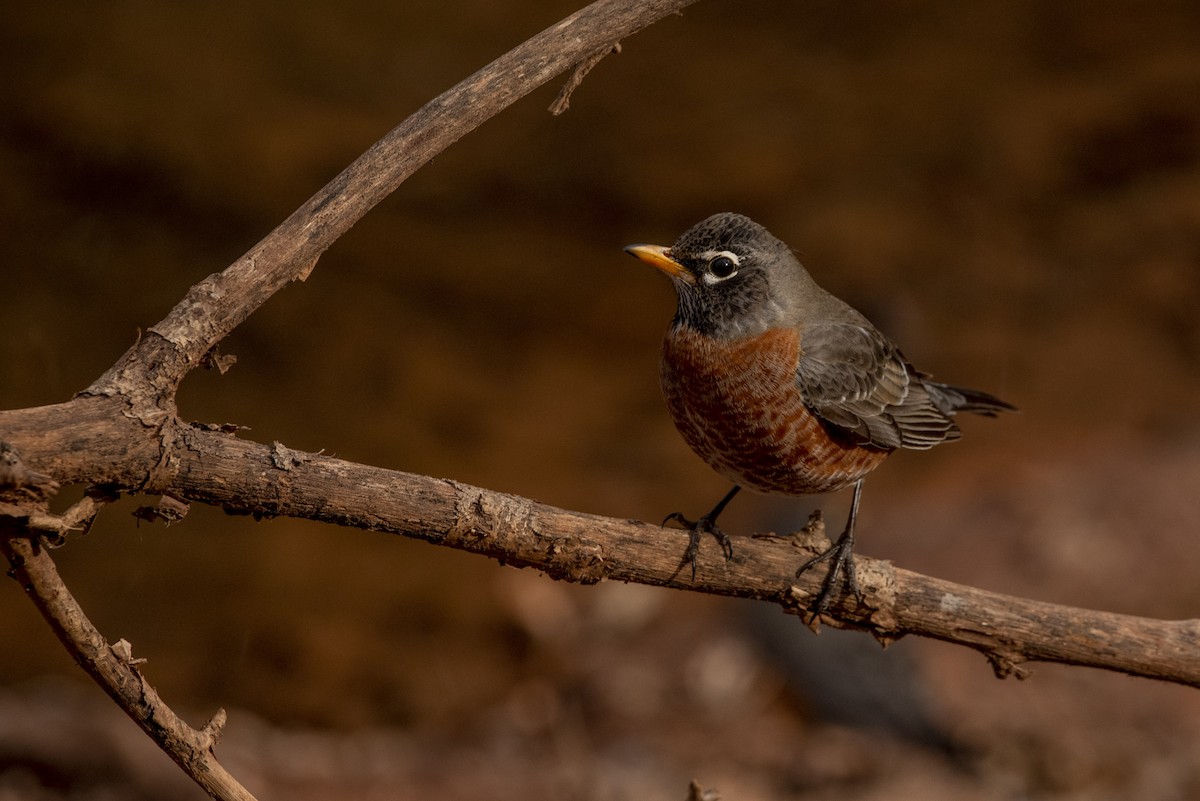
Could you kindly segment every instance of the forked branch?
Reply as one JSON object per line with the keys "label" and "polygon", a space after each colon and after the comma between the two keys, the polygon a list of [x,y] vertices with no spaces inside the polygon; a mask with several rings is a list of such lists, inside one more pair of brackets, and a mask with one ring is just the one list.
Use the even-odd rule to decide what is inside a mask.
{"label": "forked branch", "polygon": [[[599,0],[510,51],[426,105],[370,149],[240,259],[191,288],[182,301],[75,400],[49,407],[0,412],[0,443],[7,461],[0,464],[0,548],[10,565],[9,574],[20,583],[76,660],[165,751],[214,798],[244,800],[253,797],[217,763],[212,748],[225,718],[222,710],[201,730],[192,729],[164,704],[140,673],[127,642],[110,646],[92,625],[61,580],[44,547],[92,521],[102,501],[89,496],[59,518],[46,512],[45,498],[60,483],[83,482],[131,491],[154,489],[162,493],[179,477],[180,455],[193,430],[176,416],[175,393],[186,374],[200,364],[228,365],[213,354],[223,338],[289,281],[306,279],[324,250],[421,166],[465,134],[556,75],[579,64],[568,92],[575,89],[598,52],[613,49],[618,41],[695,0]],[[65,427],[83,435],[84,439],[56,443]],[[16,455],[15,444],[39,470],[30,470]],[[169,503],[159,507],[179,515],[181,504]]]}
{"label": "forked branch", "polygon": [[[24,459],[0,463],[0,546],[20,582],[77,660],[178,763],[216,798],[245,799],[251,797],[211,757],[223,715],[196,731],[168,710],[144,679],[127,645],[110,646],[88,621],[57,575],[43,544],[87,524],[104,499],[95,498],[57,519],[46,511],[44,498],[56,482],[101,485],[110,491],[151,492],[265,517],[290,516],[409,536],[541,570],[553,577],[586,583],[609,579],[769,600],[802,615],[822,576],[793,577],[796,566],[824,537],[817,524],[798,537],[761,537],[738,542],[734,559],[703,558],[697,581],[677,567],[684,540],[656,526],[583,514],[452,482],[372,467],[239,439],[233,433],[179,420],[173,399],[183,376],[204,362],[226,364],[210,354],[222,339],[288,282],[305,279],[325,249],[418,168],[465,134],[541,84],[578,64],[578,78],[620,40],[693,0],[600,0],[522,44],[434,100],[394,129],[228,269],[204,279],[92,386],[71,401],[44,407],[0,412],[0,442],[12,443]],[[858,557],[863,599],[837,598],[826,620],[835,625],[867,629],[883,642],[911,633],[966,645],[985,653],[1000,675],[1021,675],[1020,663],[1038,660],[1090,666],[1200,687],[1200,621],[1158,621],[1070,608],[990,593],[891,568],[891,564]],[[183,505],[170,503],[159,508],[179,514]]]}

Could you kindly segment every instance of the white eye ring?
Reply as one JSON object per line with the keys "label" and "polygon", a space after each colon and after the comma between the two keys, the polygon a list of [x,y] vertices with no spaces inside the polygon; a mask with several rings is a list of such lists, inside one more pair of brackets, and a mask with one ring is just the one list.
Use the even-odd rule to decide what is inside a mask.
{"label": "white eye ring", "polygon": [[740,259],[736,254],[729,251],[710,251],[701,255],[706,260],[706,269],[702,275],[704,282],[710,286],[733,277],[737,275]]}

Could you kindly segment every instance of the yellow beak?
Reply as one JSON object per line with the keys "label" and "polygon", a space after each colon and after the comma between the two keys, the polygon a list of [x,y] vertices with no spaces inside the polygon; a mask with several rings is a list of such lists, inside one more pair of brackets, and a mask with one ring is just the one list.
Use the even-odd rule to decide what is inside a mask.
{"label": "yellow beak", "polygon": [[663,246],[642,244],[628,246],[623,250],[671,277],[689,284],[695,284],[695,277],[681,264],[669,255],[669,249]]}

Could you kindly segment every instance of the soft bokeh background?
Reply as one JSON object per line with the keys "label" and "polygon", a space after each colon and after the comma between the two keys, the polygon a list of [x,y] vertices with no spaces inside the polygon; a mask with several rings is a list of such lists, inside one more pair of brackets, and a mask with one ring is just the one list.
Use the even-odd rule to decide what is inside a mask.
{"label": "soft bokeh background", "polygon": [[[558,86],[542,89],[435,159],[326,254],[308,281],[285,289],[222,345],[240,359],[230,374],[189,376],[179,402],[188,419],[249,425],[243,436],[398,469],[444,476],[594,513],[647,519],[707,509],[726,488],[678,439],[657,396],[657,349],[674,301],[666,281],[619,251],[629,241],[668,242],[694,220],[720,209],[747,212],[794,246],[823,284],[867,313],[926,371],[1015,401],[1021,416],[966,422],[963,442],[928,453],[896,455],[866,484],[860,551],[948,579],[1062,603],[1168,618],[1200,617],[1200,54],[1200,7],[1193,3],[707,1],[630,39],[591,74],[562,118],[545,113]],[[999,682],[975,652],[909,639],[884,652],[862,635],[812,634],[765,605],[610,584],[584,589],[412,541],[286,520],[259,523],[199,507],[171,528],[135,523],[132,501],[106,512],[93,532],[55,553],[63,575],[107,637],[129,639],[161,694],[199,724],[219,705],[232,711],[221,755],[261,798],[681,799],[692,777],[729,799],[1187,799],[1200,795],[1200,699],[1195,690],[1077,669],[1035,665],[1031,680]],[[372,142],[428,99],[575,7],[567,2],[13,4],[0,13],[0,275],[4,292],[0,407],[60,402],[88,384],[195,282],[235,259]],[[12,581],[0,590],[0,798],[197,798],[201,795],[76,669]],[[726,513],[731,531],[788,530],[819,504],[840,521],[848,500],[745,497]]]}

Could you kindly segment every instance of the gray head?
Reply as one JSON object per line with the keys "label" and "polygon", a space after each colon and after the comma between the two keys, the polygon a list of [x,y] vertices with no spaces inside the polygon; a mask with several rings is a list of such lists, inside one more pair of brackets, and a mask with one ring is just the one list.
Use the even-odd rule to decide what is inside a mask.
{"label": "gray head", "polygon": [[798,324],[812,311],[834,299],[816,285],[785,244],[749,218],[735,213],[719,213],[701,221],[682,234],[670,248],[652,245],[629,246],[625,250],[669,275],[679,297],[675,323],[718,338],[734,338],[758,334],[775,327]]}

